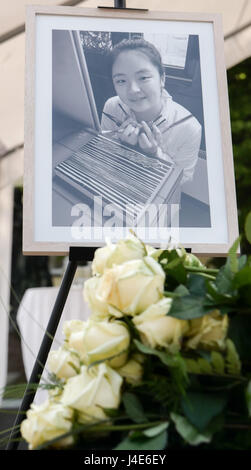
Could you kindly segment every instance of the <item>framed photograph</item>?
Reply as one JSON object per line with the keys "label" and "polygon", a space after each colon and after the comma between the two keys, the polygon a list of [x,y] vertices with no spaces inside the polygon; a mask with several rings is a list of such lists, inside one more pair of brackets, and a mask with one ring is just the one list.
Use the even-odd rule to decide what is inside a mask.
{"label": "framed photograph", "polygon": [[24,174],[24,225],[23,248],[24,254],[67,254],[71,246],[99,247],[105,244],[106,240],[117,241],[132,231],[146,243],[156,246],[164,246],[168,243],[179,243],[196,254],[225,255],[238,235],[238,225],[228,97],[223,45],[223,35],[220,15],[187,13],[148,12],[81,8],[28,6],[27,10],[26,33],[25,167]]}

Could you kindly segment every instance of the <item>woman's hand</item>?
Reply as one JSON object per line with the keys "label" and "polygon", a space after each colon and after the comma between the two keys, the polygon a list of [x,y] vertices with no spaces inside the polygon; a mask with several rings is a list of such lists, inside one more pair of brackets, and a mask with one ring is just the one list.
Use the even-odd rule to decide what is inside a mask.
{"label": "woman's hand", "polygon": [[138,141],[138,136],[140,131],[140,127],[138,125],[132,118],[128,118],[127,120],[122,123],[117,132],[117,135],[120,141],[126,144],[132,145],[133,146],[137,145]]}
{"label": "woman's hand", "polygon": [[143,120],[142,123],[142,130],[138,138],[138,143],[141,148],[144,152],[149,154],[155,156],[159,146],[161,149],[162,145],[162,135],[158,128],[157,128],[155,124],[152,125],[152,131],[150,128]]}

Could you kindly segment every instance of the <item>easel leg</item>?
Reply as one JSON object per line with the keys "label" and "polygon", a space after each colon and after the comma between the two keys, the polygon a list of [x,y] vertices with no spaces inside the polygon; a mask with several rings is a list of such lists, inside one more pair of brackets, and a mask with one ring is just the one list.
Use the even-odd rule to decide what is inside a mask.
{"label": "easel leg", "polygon": [[[22,402],[15,421],[14,426],[20,425],[25,417],[25,413],[29,408],[35,397],[36,391],[31,389],[31,384],[39,384],[40,379],[43,372],[53,339],[55,335],[62,313],[77,267],[78,264],[76,260],[70,260],[69,262],[60,287],[55,303],[50,319],[48,323],[47,329],[40,347],[31,375],[24,394]],[[20,428],[14,428],[11,434],[6,450],[17,450],[19,442],[17,440],[20,436]]]}

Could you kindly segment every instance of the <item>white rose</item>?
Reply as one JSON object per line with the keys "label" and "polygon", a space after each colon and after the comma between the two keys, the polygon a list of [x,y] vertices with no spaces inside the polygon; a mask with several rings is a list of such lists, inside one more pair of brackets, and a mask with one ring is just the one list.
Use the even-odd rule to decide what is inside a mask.
{"label": "white rose", "polygon": [[165,275],[161,266],[152,257],[145,257],[141,260],[135,260],[126,262],[121,265],[116,266],[106,271],[100,279],[96,294],[97,298],[105,305],[110,305],[124,314],[133,315],[140,313],[153,303],[157,302],[161,298],[163,294]]}
{"label": "white rose", "polygon": [[[98,361],[107,360],[113,356],[117,356],[107,362],[112,367],[120,367],[127,361],[127,352],[130,342],[130,336],[127,328],[124,323],[117,321],[100,321],[98,322],[91,319],[87,321],[80,324],[78,330],[75,330],[68,334],[68,343],[69,347],[74,348],[80,355],[84,363],[89,364]],[[67,322],[67,329],[70,330],[70,322]]]}
{"label": "white rose", "polygon": [[107,318],[112,315],[120,317],[122,316],[120,312],[110,311],[110,306],[105,303],[99,298],[97,294],[102,278],[95,276],[85,281],[83,293],[84,299],[88,304],[91,310],[91,317],[93,318],[102,319]]}
{"label": "white rose", "polygon": [[143,368],[140,362],[139,362],[133,357],[123,366],[116,370],[126,381],[127,382],[133,385],[140,383],[141,380],[143,375]]}
{"label": "white rose", "polygon": [[[42,444],[70,431],[72,426],[73,411],[60,403],[55,403],[47,401],[39,406],[32,404],[30,409],[27,413],[27,418],[21,424],[21,435],[29,444],[29,449],[33,449]],[[58,447],[70,445],[74,442],[71,436],[70,438],[66,438],[56,442],[53,446]]]}
{"label": "white rose", "polygon": [[77,419],[78,423],[82,424],[89,423],[95,423],[100,421],[107,420],[107,416],[103,410],[103,409],[98,406],[91,406],[87,408],[84,411],[78,412]]}
{"label": "white rose", "polygon": [[181,340],[184,334],[188,329],[188,322],[184,320],[180,320],[167,315],[171,306],[172,299],[168,298],[164,298],[152,305],[139,315],[136,316],[132,319],[135,325],[140,334],[141,339],[144,344],[153,348],[159,346],[167,348],[170,350],[175,351],[179,349]]}
{"label": "white rose", "polygon": [[219,310],[215,310],[210,313],[196,319],[190,320],[189,325],[189,329],[186,335],[187,337],[186,347],[193,349],[199,348],[204,349],[224,349],[229,323],[228,315],[222,315]]}
{"label": "white rose", "polygon": [[70,350],[64,347],[61,347],[57,350],[53,350],[49,353],[47,365],[49,370],[53,373],[58,377],[62,379],[66,379],[71,377],[77,374],[80,367],[80,358],[77,353]]}
{"label": "white rose", "polygon": [[49,389],[48,391],[48,395],[49,401],[53,401],[54,403],[59,402],[63,391],[63,386],[54,386],[54,387]]}
{"label": "white rose", "polygon": [[115,265],[119,265],[127,261],[137,259],[142,259],[146,254],[146,252],[143,243],[139,241],[136,237],[133,237],[120,241],[115,244],[110,243],[103,247],[96,250],[94,255],[94,259],[92,265],[92,270],[93,274],[103,274],[107,269],[111,268]]}
{"label": "white rose", "polygon": [[72,320],[64,322],[63,327],[63,332],[66,339],[68,340],[72,333],[80,331],[84,328],[83,327],[84,322],[81,320]]}
{"label": "white rose", "polygon": [[122,378],[118,373],[104,363],[89,368],[86,366],[82,366],[80,374],[68,380],[61,398],[62,403],[81,412],[86,412],[91,406],[99,406],[103,408],[118,408],[120,401],[120,391],[122,383]]}

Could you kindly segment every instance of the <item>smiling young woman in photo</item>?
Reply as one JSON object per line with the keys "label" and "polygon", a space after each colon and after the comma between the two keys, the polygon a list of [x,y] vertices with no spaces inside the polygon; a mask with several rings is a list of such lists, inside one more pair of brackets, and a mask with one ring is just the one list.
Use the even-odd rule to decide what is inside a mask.
{"label": "smiling young woman in photo", "polygon": [[103,111],[101,125],[103,131],[115,131],[118,139],[123,143],[130,146],[134,146],[145,154],[154,157],[160,158],[174,163],[183,169],[183,176],[182,183],[192,179],[195,167],[197,162],[201,139],[201,125],[197,120],[186,108],[175,102],[165,88],[165,74],[160,54],[154,45],[143,39],[125,40],[114,46],[111,55],[111,65],[113,85],[117,94],[106,101]]}

